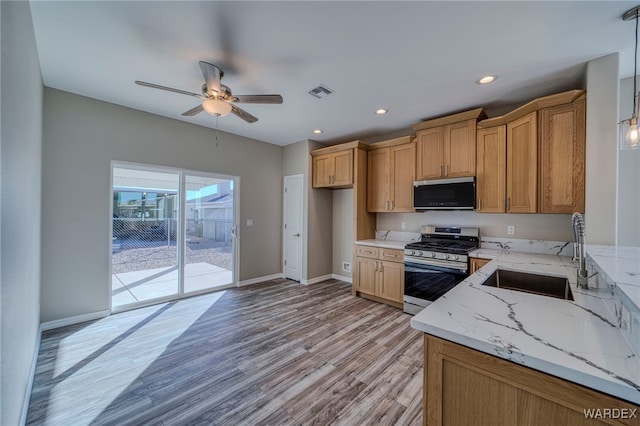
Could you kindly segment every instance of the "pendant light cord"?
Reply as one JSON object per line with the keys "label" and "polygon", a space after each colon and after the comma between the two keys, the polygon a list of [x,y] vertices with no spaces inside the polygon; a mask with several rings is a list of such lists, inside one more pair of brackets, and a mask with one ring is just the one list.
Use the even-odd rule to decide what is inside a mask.
{"label": "pendant light cord", "polygon": [[635,30],[635,45],[634,68],[634,81],[633,88],[634,86],[633,95],[633,109],[632,116],[635,117],[637,116],[636,100],[637,92],[636,84],[637,80],[637,67],[638,45],[638,30],[639,12],[636,8],[636,15],[635,19],[636,23]]}

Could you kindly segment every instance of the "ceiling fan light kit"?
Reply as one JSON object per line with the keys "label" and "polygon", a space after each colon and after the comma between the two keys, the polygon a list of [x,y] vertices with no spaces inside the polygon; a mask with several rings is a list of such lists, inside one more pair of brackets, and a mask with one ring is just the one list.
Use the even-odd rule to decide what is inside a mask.
{"label": "ceiling fan light kit", "polygon": [[636,85],[637,77],[638,45],[638,22],[640,15],[640,6],[636,6],[625,13],[622,18],[625,21],[635,19],[635,49],[634,64],[633,87],[633,108],[631,118],[621,120],[619,124],[619,145],[621,150],[638,149],[640,138],[640,130],[638,127],[638,110],[637,99],[640,94],[637,91]]}
{"label": "ceiling fan light kit", "polygon": [[220,80],[224,76],[224,72],[214,65],[200,60],[199,64],[205,81],[201,89],[202,94],[195,93],[143,81],[134,81],[138,85],[190,96],[198,98],[202,100],[202,104],[180,114],[187,117],[196,115],[203,111],[217,117],[225,116],[231,113],[242,119],[248,123],[254,123],[259,119],[234,104],[239,103],[270,104],[282,104],[283,100],[282,96],[278,94],[242,95],[233,95],[229,87],[222,84]]}
{"label": "ceiling fan light kit", "polygon": [[205,111],[213,116],[217,116],[222,117],[228,115],[232,111],[232,107],[229,103],[216,99],[207,99],[202,102],[202,106]]}

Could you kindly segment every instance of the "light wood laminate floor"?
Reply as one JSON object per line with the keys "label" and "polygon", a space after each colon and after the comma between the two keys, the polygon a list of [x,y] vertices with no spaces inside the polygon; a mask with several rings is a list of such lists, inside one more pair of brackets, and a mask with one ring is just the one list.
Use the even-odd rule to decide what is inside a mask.
{"label": "light wood laminate floor", "polygon": [[333,280],[307,286],[287,280],[275,280],[256,285],[205,295],[117,314],[100,320],[50,331],[43,334],[27,420],[27,425],[178,425],[195,424],[218,425],[386,425],[419,425],[422,421],[422,334],[410,328],[410,316],[394,308],[352,296],[350,284]]}

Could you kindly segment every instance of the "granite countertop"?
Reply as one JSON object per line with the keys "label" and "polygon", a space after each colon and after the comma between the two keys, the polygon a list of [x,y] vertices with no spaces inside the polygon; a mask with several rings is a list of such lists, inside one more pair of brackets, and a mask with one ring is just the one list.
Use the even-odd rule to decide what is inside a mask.
{"label": "granite countertop", "polygon": [[469,253],[469,257],[479,258],[484,259],[494,259],[504,253],[504,251],[497,249],[490,249],[480,248]]}
{"label": "granite countertop", "polygon": [[[526,253],[514,253],[500,255],[411,319],[412,327],[423,332],[479,350],[640,405],[640,359],[632,351],[606,305],[612,294],[608,288],[583,290],[576,287],[576,265],[570,257]],[[480,285],[497,268],[568,277],[575,301],[570,301]]]}
{"label": "granite countertop", "polygon": [[360,240],[355,242],[356,245],[361,245],[377,247],[403,250],[405,246],[409,242],[403,241],[390,240],[374,239],[369,239],[365,240]]}

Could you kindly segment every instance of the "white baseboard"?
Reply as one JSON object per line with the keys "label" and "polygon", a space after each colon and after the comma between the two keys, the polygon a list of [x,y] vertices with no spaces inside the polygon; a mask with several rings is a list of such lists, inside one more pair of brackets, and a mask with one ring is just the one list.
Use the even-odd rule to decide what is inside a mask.
{"label": "white baseboard", "polygon": [[317,283],[330,279],[332,279],[332,274],[329,274],[317,277],[307,280],[301,280],[301,284],[308,285]]}
{"label": "white baseboard", "polygon": [[47,322],[41,324],[42,331],[47,331],[53,329],[98,319],[106,317],[110,315],[110,311],[107,310],[100,311],[76,316]]}
{"label": "white baseboard", "polygon": [[42,325],[40,325],[37,333],[33,357],[32,358],[32,364],[31,364],[27,386],[23,400],[23,403],[21,411],[21,415],[19,425],[25,425],[27,417],[31,394],[33,386],[35,375],[41,340],[43,330]]}
{"label": "white baseboard", "polygon": [[343,276],[336,274],[332,274],[332,278],[338,280],[350,283],[352,283],[352,278],[350,277]]}
{"label": "white baseboard", "polygon": [[278,273],[276,274],[269,275],[267,276],[259,277],[241,281],[238,284],[239,287],[244,286],[260,283],[271,280],[283,278],[284,277],[283,273]]}

